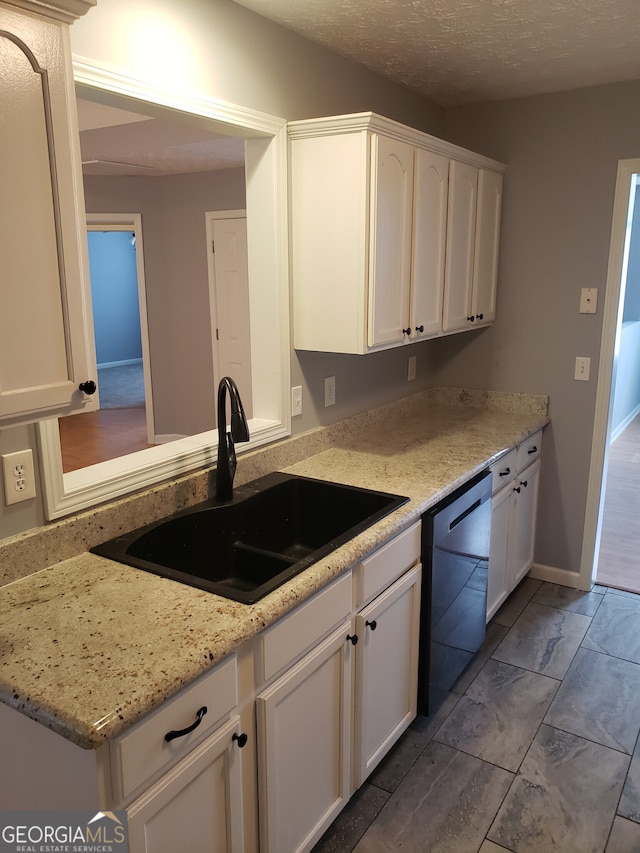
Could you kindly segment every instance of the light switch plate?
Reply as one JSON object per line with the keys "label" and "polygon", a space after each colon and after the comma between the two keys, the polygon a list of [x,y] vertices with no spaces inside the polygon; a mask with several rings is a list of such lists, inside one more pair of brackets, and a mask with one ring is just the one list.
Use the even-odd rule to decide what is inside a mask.
{"label": "light switch plate", "polygon": [[590,357],[576,357],[575,374],[575,380],[585,381],[589,381],[590,375]]}

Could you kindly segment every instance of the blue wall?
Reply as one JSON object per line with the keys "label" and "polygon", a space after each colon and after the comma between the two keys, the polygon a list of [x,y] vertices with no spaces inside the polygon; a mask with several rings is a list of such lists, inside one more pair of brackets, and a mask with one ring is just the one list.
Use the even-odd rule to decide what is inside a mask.
{"label": "blue wall", "polygon": [[131,232],[105,232],[89,231],[88,238],[91,286],[97,361],[99,365],[142,358],[136,263],[136,250],[131,241],[133,236]]}

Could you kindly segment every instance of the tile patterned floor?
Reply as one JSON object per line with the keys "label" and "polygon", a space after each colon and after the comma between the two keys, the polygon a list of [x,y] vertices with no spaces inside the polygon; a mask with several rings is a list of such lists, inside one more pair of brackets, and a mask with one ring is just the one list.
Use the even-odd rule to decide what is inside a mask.
{"label": "tile patterned floor", "polygon": [[640,846],[640,596],[598,586],[589,594],[526,578],[488,626],[486,642],[434,718],[418,717],[315,847],[313,853],[423,853],[548,853],[634,853]]}

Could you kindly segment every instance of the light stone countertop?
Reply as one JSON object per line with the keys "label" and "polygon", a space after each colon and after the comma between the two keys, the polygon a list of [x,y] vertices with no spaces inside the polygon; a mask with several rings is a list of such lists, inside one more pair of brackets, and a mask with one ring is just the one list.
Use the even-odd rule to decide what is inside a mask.
{"label": "light stone countertop", "polygon": [[338,430],[331,446],[283,468],[292,473],[405,495],[410,501],[254,605],[243,605],[85,552],[0,588],[0,700],[84,748],[95,748],[124,730],[241,645],[398,532],[419,519],[422,512],[550,420],[541,410],[525,413],[462,405],[432,405],[386,419],[384,425],[360,416],[354,429]]}

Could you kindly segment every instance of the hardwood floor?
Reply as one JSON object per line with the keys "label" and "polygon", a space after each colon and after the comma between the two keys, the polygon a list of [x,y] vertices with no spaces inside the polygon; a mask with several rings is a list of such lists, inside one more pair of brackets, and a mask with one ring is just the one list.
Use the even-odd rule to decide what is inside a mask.
{"label": "hardwood floor", "polygon": [[598,583],[634,592],[640,592],[640,418],[639,414],[610,447],[597,579]]}
{"label": "hardwood floor", "polygon": [[144,406],[132,408],[106,409],[60,418],[59,423],[63,470],[65,473],[152,446],[147,443],[146,415]]}

